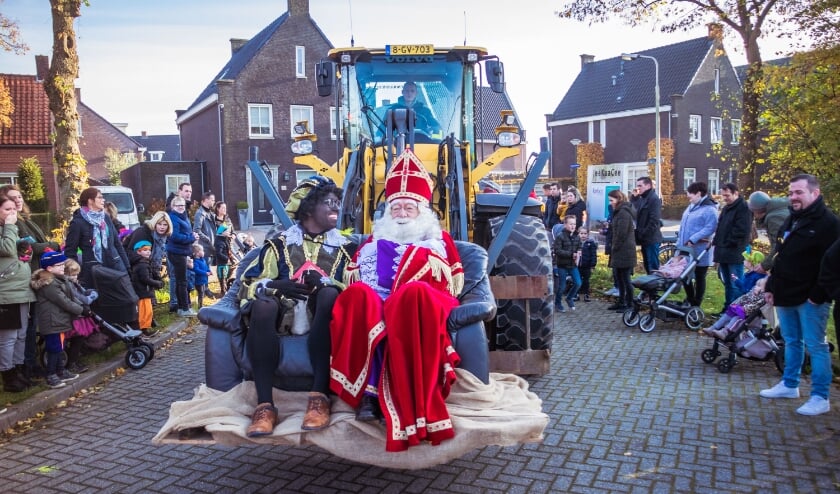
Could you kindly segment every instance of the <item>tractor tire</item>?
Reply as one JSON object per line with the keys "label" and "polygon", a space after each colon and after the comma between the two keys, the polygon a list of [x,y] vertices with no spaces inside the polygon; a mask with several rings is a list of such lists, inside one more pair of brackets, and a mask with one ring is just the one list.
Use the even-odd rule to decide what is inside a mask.
{"label": "tractor tire", "polygon": [[[553,307],[553,288],[551,248],[547,232],[539,217],[520,215],[494,266],[490,268],[492,276],[539,275],[548,276],[548,294],[541,299],[517,300],[497,299],[498,308],[495,320],[495,350],[509,351],[526,350],[528,346],[526,341],[525,304],[529,304],[530,312],[530,350],[551,350],[553,335],[552,319]],[[492,238],[496,237],[505,217],[500,216],[489,219],[490,230]]]}

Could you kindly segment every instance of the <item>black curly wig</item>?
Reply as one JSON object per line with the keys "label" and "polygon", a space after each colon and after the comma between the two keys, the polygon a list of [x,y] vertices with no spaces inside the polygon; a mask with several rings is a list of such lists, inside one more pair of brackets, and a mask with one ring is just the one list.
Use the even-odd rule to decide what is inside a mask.
{"label": "black curly wig", "polygon": [[315,209],[320,202],[327,198],[329,194],[334,194],[340,201],[343,196],[343,190],[333,182],[329,181],[320,184],[312,188],[308,194],[301,200],[296,216],[297,220],[301,222],[310,217],[314,214]]}

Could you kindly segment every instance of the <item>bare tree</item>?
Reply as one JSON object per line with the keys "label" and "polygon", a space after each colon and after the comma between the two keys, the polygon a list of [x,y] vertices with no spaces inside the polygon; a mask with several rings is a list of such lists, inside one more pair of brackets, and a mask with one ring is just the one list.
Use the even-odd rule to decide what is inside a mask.
{"label": "bare tree", "polygon": [[[28,50],[28,46],[21,40],[20,34],[17,22],[0,13],[0,49],[17,54],[23,54]],[[0,79],[0,134],[4,128],[10,127],[12,123],[11,116],[14,112],[14,107],[8,87],[2,79]]]}
{"label": "bare tree", "polygon": [[55,125],[54,159],[57,170],[59,193],[59,203],[56,208],[59,215],[59,227],[63,232],[77,206],[77,200],[81,192],[87,185],[88,174],[85,161],[81,154],[78,142],[78,114],[75,87],[79,64],[74,25],[74,20],[81,15],[82,0],[50,0],[53,25],[53,54],[48,76],[44,83]]}
{"label": "bare tree", "polygon": [[744,190],[754,190],[758,177],[757,163],[760,162],[758,152],[761,141],[758,123],[762,93],[760,87],[762,76],[762,58],[759,49],[759,38],[772,32],[779,36],[792,37],[796,32],[786,20],[802,15],[809,7],[812,2],[805,0],[618,0],[607,2],[600,0],[574,0],[565,3],[556,14],[560,17],[595,23],[605,22],[614,18],[621,19],[631,26],[637,26],[651,22],[659,25],[660,31],[666,33],[689,29],[701,23],[715,22],[722,23],[740,36],[749,67],[743,89],[742,128],[740,147],[739,183]]}

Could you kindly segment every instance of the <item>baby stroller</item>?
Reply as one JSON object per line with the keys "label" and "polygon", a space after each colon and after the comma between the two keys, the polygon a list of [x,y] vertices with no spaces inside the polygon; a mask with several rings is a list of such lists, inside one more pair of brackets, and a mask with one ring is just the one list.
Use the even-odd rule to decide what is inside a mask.
{"label": "baby stroller", "polygon": [[125,357],[125,363],[129,368],[137,370],[142,369],[148,362],[154,358],[154,345],[142,340],[142,332],[123,323],[110,323],[97,314],[92,312],[91,316],[96,323],[102,328],[106,329],[126,344],[127,350]]}
{"label": "baby stroller", "polygon": [[688,327],[695,330],[700,328],[706,315],[700,307],[692,306],[666,299],[672,294],[678,293],[682,286],[687,283],[699,261],[709,253],[708,248],[704,249],[695,258],[692,249],[684,247],[677,247],[674,256],[681,255],[689,258],[686,266],[678,277],[671,278],[656,274],[645,275],[634,278],[631,282],[634,287],[640,289],[641,293],[633,300],[633,306],[625,311],[622,316],[622,320],[626,326],[631,327],[638,324],[640,330],[645,333],[651,332],[655,327],[657,318],[666,321],[672,319],[683,319]]}
{"label": "baby stroller", "polygon": [[722,373],[729,373],[738,362],[738,357],[759,361],[766,361],[773,360],[776,367],[782,373],[784,369],[784,343],[773,330],[760,323],[762,314],[760,306],[747,315],[746,319],[733,318],[727,326],[727,334],[725,339],[714,338],[713,347],[702,351],[701,358],[706,364],[712,364],[722,353],[720,347],[722,346],[729,350],[729,356],[717,362],[717,368]]}

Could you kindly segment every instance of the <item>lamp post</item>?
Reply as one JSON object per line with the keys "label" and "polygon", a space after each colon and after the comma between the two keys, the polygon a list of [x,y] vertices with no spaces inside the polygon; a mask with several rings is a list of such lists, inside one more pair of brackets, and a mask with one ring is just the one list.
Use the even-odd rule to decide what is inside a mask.
{"label": "lamp post", "polygon": [[577,146],[582,142],[580,139],[574,138],[569,141],[574,147],[575,151],[574,156],[574,162],[571,166],[572,171],[574,180],[574,185],[577,189],[578,182],[577,175],[580,165],[578,162],[577,150]]}
{"label": "lamp post", "polygon": [[623,53],[620,58],[625,61],[635,60],[639,58],[644,58],[652,60],[655,65],[655,112],[656,116],[655,137],[655,144],[656,166],[655,171],[657,187],[661,190],[662,185],[661,178],[661,160],[660,137],[660,99],[659,76],[659,66],[658,61],[655,57],[647,55],[643,55],[636,53]]}

